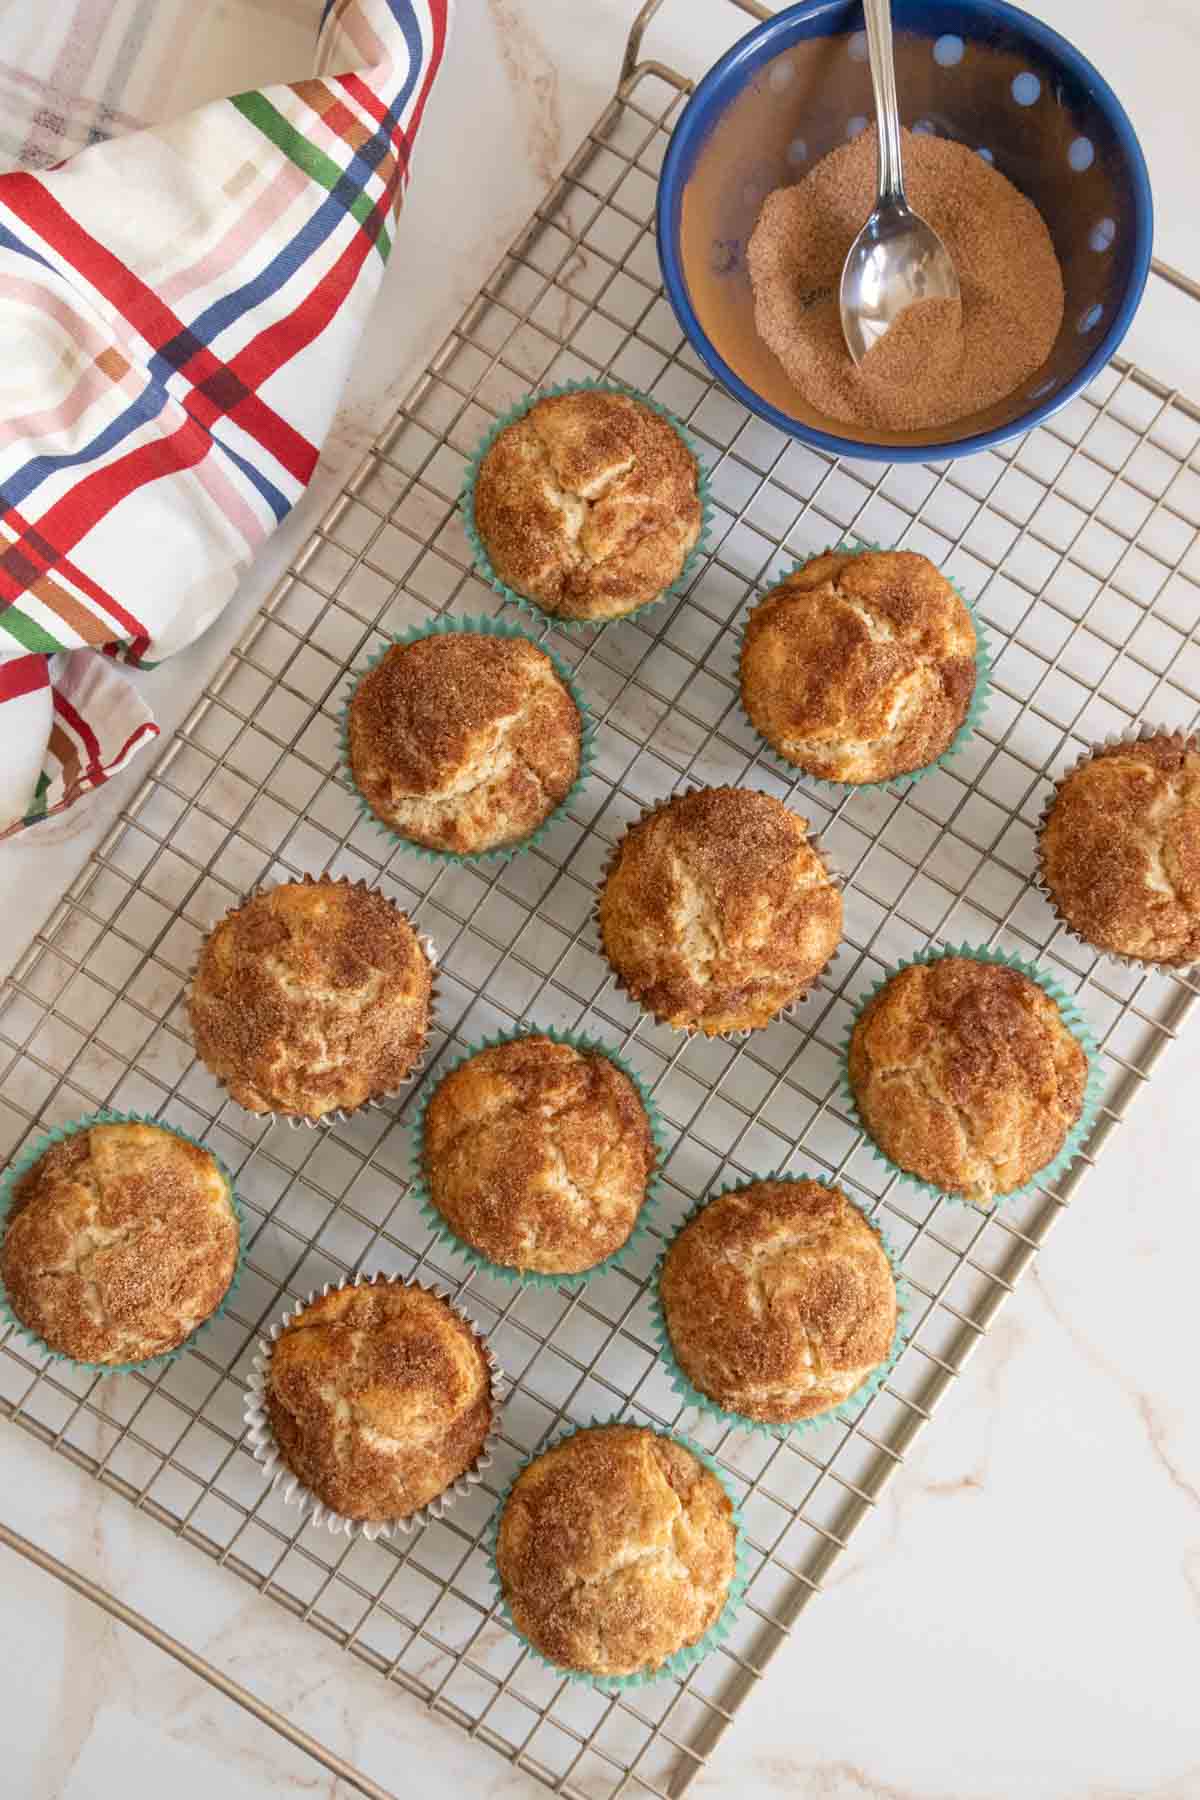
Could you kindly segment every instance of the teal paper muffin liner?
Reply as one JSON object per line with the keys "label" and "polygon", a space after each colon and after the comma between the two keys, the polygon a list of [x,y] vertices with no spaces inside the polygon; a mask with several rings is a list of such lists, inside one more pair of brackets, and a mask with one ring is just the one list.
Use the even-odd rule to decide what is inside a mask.
{"label": "teal paper muffin liner", "polygon": [[168,1365],[193,1346],[208,1326],[226,1311],[240,1283],[246,1246],[245,1218],[230,1172],[212,1149],[177,1126],[144,1114],[102,1109],[47,1133],[9,1165],[0,1181],[0,1241],[5,1234],[7,1217],[18,1180],[54,1145],[96,1125],[120,1123],[139,1123],[159,1129],[196,1146],[214,1159],[224,1181],[238,1227],[238,1250],[233,1276],[217,1308],[177,1347],[137,1362],[103,1363],[80,1361],[52,1348],[18,1318],[11,1306],[4,1284],[0,1280],[0,1319],[14,1328],[15,1333],[51,1360],[101,1374],[118,1374]]}
{"label": "teal paper muffin liner", "polygon": [[735,1537],[735,1567],[722,1611],[717,1620],[697,1642],[678,1651],[654,1669],[621,1676],[598,1677],[586,1672],[567,1668],[547,1658],[518,1630],[504,1595],[498,1567],[497,1548],[500,1526],[512,1490],[523,1471],[549,1450],[585,1431],[616,1424],[638,1426],[641,1422],[614,1416],[601,1419],[594,1417],[584,1426],[569,1425],[554,1434],[539,1451],[523,1461],[499,1499],[487,1532],[490,1573],[500,1617],[522,1646],[536,1661],[563,1678],[610,1695],[666,1679],[682,1679],[729,1635],[745,1595],[749,1577],[744,1522],[732,1485],[711,1455],[685,1434],[644,1426],[658,1437],[672,1440],[686,1448],[717,1477],[731,1502]]}
{"label": "teal paper muffin liner", "polygon": [[[440,1241],[461,1254],[475,1268],[487,1275],[506,1282],[532,1287],[578,1287],[623,1263],[639,1240],[645,1238],[658,1198],[662,1168],[670,1145],[660,1114],[644,1081],[623,1058],[600,1040],[587,1035],[533,1026],[490,1036],[473,1045],[426,1084],[413,1118],[412,1195],[419,1203],[421,1218]],[[582,1052],[591,1051],[604,1055],[633,1083],[646,1112],[656,1153],[655,1165],[648,1181],[646,1193],[630,1235],[618,1249],[588,1269],[572,1275],[523,1270],[495,1263],[455,1234],[436,1207],[425,1177],[423,1155],[425,1118],[430,1101],[444,1079],[486,1049],[535,1036],[544,1037]]]}
{"label": "teal paper muffin liner", "polygon": [[[1070,1167],[1085,1141],[1096,1118],[1103,1082],[1098,1046],[1081,1010],[1063,987],[1036,965],[1008,952],[964,945],[927,949],[888,968],[859,1005],[841,1048],[842,1071],[841,1088],[854,1124],[860,1129],[875,1158],[898,1176],[903,1183],[938,1198],[987,1214],[1057,1179]],[[899,1167],[877,1145],[859,1111],[849,1079],[849,1050],[855,1024],[878,992],[896,975],[909,966],[934,963],[951,956],[1013,968],[1037,983],[1056,1004],[1063,1021],[1086,1054],[1089,1071],[1080,1115],[1055,1159],[1036,1171],[1025,1183],[1007,1193],[998,1195],[986,1206],[961,1194],[950,1192]]]}
{"label": "teal paper muffin liner", "polygon": [[[917,770],[883,780],[855,783],[818,775],[781,755],[754,725],[746,709],[741,689],[740,670],[749,612],[738,628],[738,706],[769,759],[791,776],[826,788],[851,793],[878,791],[900,794],[959,754],[975,734],[990,699],[992,666],[990,646],[976,607],[949,576],[944,576],[969,612],[976,639],[976,678],[972,696],[963,720],[947,749],[936,759]],[[883,550],[882,546],[869,540],[846,538],[796,561],[790,570],[773,581],[768,593],[821,554],[859,555]]]}
{"label": "teal paper muffin liner", "polygon": [[[377,831],[397,846],[431,862],[477,864],[489,861],[505,861],[538,843],[578,798],[595,763],[595,721],[570,668],[555,652],[512,624],[491,618],[442,616],[426,625],[419,625],[386,643],[352,679],[340,710],[339,733],[341,765],[356,799],[361,818],[373,824]],[[453,633],[468,633],[526,641],[547,656],[578,710],[581,728],[579,769],[575,780],[565,797],[528,836],[513,843],[471,853],[444,851],[420,844],[385,823],[374,812],[355,782],[349,747],[349,712],[360,683],[394,647],[406,647],[418,640]]]}
{"label": "teal paper muffin liner", "polygon": [[[694,436],[668,409],[651,397],[619,381],[611,380],[577,380],[545,387],[527,395],[498,419],[478,446],[468,464],[460,497],[464,525],[478,573],[505,599],[557,627],[577,629],[624,623],[665,600],[686,591],[700,566],[713,525],[709,480]],[[636,400],[664,418],[676,431],[696,461],[697,491],[701,509],[700,533],[678,576],[657,596],[626,613],[605,619],[571,619],[546,611],[537,602],[504,584],[493,568],[476,523],[474,498],[476,481],[482,460],[503,431],[523,417],[543,398],[584,391],[611,392]]]}
{"label": "teal paper muffin liner", "polygon": [[[755,1176],[723,1187],[692,1206],[666,1244],[653,1273],[650,1290],[651,1325],[660,1358],[670,1376],[674,1390],[688,1406],[731,1427],[783,1440],[804,1435],[833,1420],[850,1423],[858,1418],[889,1378],[909,1340],[908,1320],[913,1306],[913,1292],[901,1269],[900,1258],[886,1233],[840,1184],[824,1176],[806,1174],[802,1176]],[[728,1193],[741,1192],[764,1180],[808,1180],[842,1193],[863,1215],[878,1238],[891,1268],[896,1291],[897,1317],[892,1344],[884,1361],[846,1400],[822,1412],[800,1420],[779,1423],[759,1420],[723,1407],[694,1386],[677,1361],[670,1338],[661,1295],[661,1280],[666,1258],[677,1236],[711,1204]]]}

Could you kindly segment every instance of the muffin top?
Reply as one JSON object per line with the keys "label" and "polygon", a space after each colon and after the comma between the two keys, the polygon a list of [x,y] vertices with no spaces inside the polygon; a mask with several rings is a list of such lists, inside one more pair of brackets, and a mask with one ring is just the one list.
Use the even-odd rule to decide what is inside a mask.
{"label": "muffin top", "polygon": [[630,994],[656,1017],[674,1027],[712,1035],[765,1026],[778,1011],[806,991],[836,951],[842,928],[842,897],[806,834],[806,823],[775,798],[753,790],[727,787],[692,791],[664,803],[628,829],[616,852],[600,898],[600,928],[605,953]]}
{"label": "muffin top", "polygon": [[441,1079],[429,1103],[423,1128],[422,1163],[432,1202],[456,1236],[496,1264],[523,1270],[564,1275],[587,1270],[620,1248],[634,1228],[657,1156],[646,1110],[631,1079],[603,1052],[557,1043],[542,1035],[532,1035],[482,1050]]}
{"label": "muffin top", "polygon": [[878,1234],[841,1190],[803,1179],[769,1179],[714,1198],[684,1227],[667,1250],[660,1278],[660,1295],[671,1345],[681,1369],[693,1385],[724,1409],[769,1423],[786,1423],[824,1412],[849,1398],[888,1357],[896,1329],[897,1301],[892,1270]]}
{"label": "muffin top", "polygon": [[985,1204],[1022,1186],[1057,1156],[1082,1111],[1088,1076],[1088,1058],[1052,999],[1037,982],[1018,970],[964,956],[949,956],[932,963],[911,965],[890,978],[861,1012],[851,1034],[848,1074],[858,1110],[871,1137],[894,1164],[939,1188]]}
{"label": "muffin top", "polygon": [[216,1310],[233,1280],[239,1249],[238,1221],[224,1177],[213,1155],[166,1129],[137,1122],[97,1124],[55,1143],[15,1182],[0,1255],[0,1270],[14,1314],[52,1349],[78,1361],[107,1364],[142,1361],[175,1349]]}
{"label": "muffin top", "polygon": [[746,621],[741,662],[741,698],[752,724],[783,759],[821,778],[856,783],[885,780],[926,767],[948,749],[967,714],[976,679],[976,635],[969,610],[944,576],[922,554],[900,552],[827,553],[815,557],[763,597]]}
{"label": "muffin top", "polygon": [[429,1022],[432,980],[429,961],[408,918],[383,895],[345,881],[288,882],[256,894],[218,923],[205,942],[189,995],[189,1010],[197,1052],[239,1104],[251,1111],[317,1118],[339,1108],[351,1109],[401,1086],[421,1055]]}
{"label": "muffin top", "polygon": [[433,1500],[476,1464],[492,1425],[493,1401],[488,1361],[477,1335],[444,1299],[429,1290],[379,1278],[361,1285],[339,1288],[313,1301],[289,1321],[271,1349],[264,1394],[266,1414],[284,1464],[330,1509],[348,1519],[382,1522],[404,1519]]}
{"label": "muffin top", "polygon": [[1101,748],[1061,781],[1041,833],[1039,845],[1042,877],[1060,914],[1077,934],[1104,951],[1181,967],[1200,961],[1200,751],[1194,741],[1164,733],[1140,741]]}
{"label": "muffin top", "polygon": [[655,1669],[679,1650],[698,1641],[719,1620],[735,1570],[736,1534],[731,1501],[717,1477],[683,1444],[642,1427],[617,1424],[583,1429],[530,1462],[515,1481],[499,1524],[496,1558],[503,1595],[518,1630],[553,1664],[599,1676],[615,1676]]}
{"label": "muffin top", "polygon": [[582,726],[579,710],[548,655],[529,640],[465,631],[435,635],[392,647],[357,685],[348,712],[348,750],[354,781],[373,814],[401,836],[432,849],[472,855],[527,838],[567,796],[580,770]]}
{"label": "muffin top", "polygon": [[619,392],[586,390],[544,397],[498,435],[481,462],[474,495],[476,525],[496,574],[509,586],[556,616],[583,620],[617,618],[658,597],[678,577],[702,527],[697,463],[670,421],[636,398]]}

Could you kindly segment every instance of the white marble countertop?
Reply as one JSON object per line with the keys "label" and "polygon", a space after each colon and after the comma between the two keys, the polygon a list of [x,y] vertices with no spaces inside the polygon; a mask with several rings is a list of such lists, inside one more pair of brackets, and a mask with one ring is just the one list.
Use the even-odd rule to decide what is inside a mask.
{"label": "white marble countertop", "polygon": [[[1200,1246],[1194,1195],[1200,1136],[1189,1050],[1177,1048],[889,1490],[693,1791],[762,1800],[785,1793],[820,1800],[1200,1800],[1200,1418],[1185,1328],[1195,1317],[1193,1265]],[[148,681],[164,724],[176,723],[310,522],[548,185],[610,94],[633,0],[460,0],[457,32],[419,144],[414,182],[382,302],[315,487],[217,631]],[[14,1428],[3,1426],[3,1520],[102,1583],[391,1790],[512,1800],[546,1791],[419,1707]],[[3,1792],[17,1800],[203,1800],[307,1796],[348,1800],[351,1790],[166,1657],[26,1563],[1,1552],[0,1739],[5,1744]],[[1097,61],[1128,105],[1149,157],[1158,210],[1157,254],[1200,274],[1200,218],[1192,192],[1200,154],[1200,14],[1184,0],[1040,0],[1039,11]],[[135,768],[97,802],[0,851],[0,914],[9,924],[0,964],[24,941],[141,776]],[[668,0],[650,50],[696,71],[732,36],[721,0]],[[1175,335],[1156,319],[1135,325],[1132,353],[1200,396],[1200,332]],[[258,45],[246,81],[302,74],[315,7],[286,0],[276,43]]]}

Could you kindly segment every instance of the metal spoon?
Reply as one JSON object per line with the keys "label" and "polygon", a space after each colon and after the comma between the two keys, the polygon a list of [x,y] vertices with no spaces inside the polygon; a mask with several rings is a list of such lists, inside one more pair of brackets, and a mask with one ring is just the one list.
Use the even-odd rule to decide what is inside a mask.
{"label": "metal spoon", "polygon": [[857,365],[907,308],[917,300],[958,300],[959,283],[951,258],[937,233],[908,206],[904,190],[890,10],[890,0],[863,0],[872,81],[878,124],[878,190],[876,206],[847,254],[840,281],[840,318],[849,353]]}

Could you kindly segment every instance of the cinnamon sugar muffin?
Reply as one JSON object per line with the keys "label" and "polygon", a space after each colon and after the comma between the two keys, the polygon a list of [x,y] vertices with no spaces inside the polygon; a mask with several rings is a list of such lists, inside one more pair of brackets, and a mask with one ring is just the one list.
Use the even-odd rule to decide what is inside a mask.
{"label": "cinnamon sugar muffin", "polygon": [[715,1197],[684,1226],[668,1247],[661,1269],[659,1290],[665,1326],[676,1361],[689,1382],[722,1409],[766,1423],[785,1424],[820,1414],[848,1400],[889,1356],[897,1325],[897,1296],[891,1266],[878,1234],[840,1189],[804,1179],[765,1179]]}
{"label": "cinnamon sugar muffin", "polygon": [[581,1273],[614,1254],[632,1235],[657,1158],[650,1122],[634,1082],[611,1058],[596,1048],[579,1048],[533,1034],[483,1049],[442,1078],[427,1106],[422,1132],[421,1161],[430,1201],[456,1237],[493,1263],[518,1270],[565,1275]]}
{"label": "cinnamon sugar muffin", "polygon": [[234,1277],[239,1251],[239,1224],[226,1180],[214,1156],[163,1126],[117,1120],[90,1125],[56,1142],[14,1182],[0,1250],[0,1271],[13,1314],[52,1350],[81,1362],[100,1364],[138,1363],[175,1350],[218,1308]]}
{"label": "cinnamon sugar muffin", "polygon": [[528,839],[565,799],[580,773],[583,723],[577,705],[549,656],[529,639],[465,630],[428,635],[390,648],[356,686],[347,714],[348,754],[352,779],[374,816],[404,838],[431,849],[473,856]]}
{"label": "cinnamon sugar muffin", "polygon": [[750,722],[783,759],[817,777],[854,784],[884,781],[925,768],[948,750],[966,718],[976,683],[976,635],[970,612],[952,586],[924,556],[906,551],[844,553],[835,551],[812,558],[763,597],[746,620],[741,659],[741,694]]}
{"label": "cinnamon sugar muffin", "polygon": [[1098,749],[1060,781],[1040,832],[1039,849],[1042,881],[1058,912],[1072,930],[1102,951],[1169,966],[1187,966],[1200,960],[1200,748],[1195,740],[1164,732]]}
{"label": "cinnamon sugar muffin", "polygon": [[806,834],[806,822],[773,797],[754,790],[726,787],[691,791],[663,803],[629,828],[616,851],[601,894],[598,919],[604,952],[629,993],[657,1018],[678,1029],[716,1034],[762,1027],[809,988],[837,950],[842,928],[842,897]]}
{"label": "cinnamon sugar muffin", "polygon": [[1051,996],[1024,972],[964,955],[949,955],[933,962],[904,967],[884,984],[858,1016],[849,1041],[848,1074],[857,1109],[870,1136],[895,1166],[948,1193],[956,1193],[982,1204],[1020,1188],[1056,1158],[1082,1113],[1088,1078],[1088,1058]]}
{"label": "cinnamon sugar muffin", "polygon": [[475,528],[500,581],[553,615],[569,619],[601,621],[622,616],[659,597],[677,579],[700,534],[702,518],[697,462],[679,433],[665,417],[634,396],[620,391],[586,389],[539,399],[523,415],[501,431],[482,459],[474,487]]}
{"label": "cinnamon sugar muffin", "polygon": [[440,1496],[477,1463],[491,1429],[494,1407],[489,1364],[477,1334],[446,1300],[426,1289],[378,1277],[370,1282],[338,1288],[314,1300],[288,1321],[272,1346],[263,1391],[264,1409],[282,1461],[323,1504],[347,1519],[376,1522],[401,1521]]}
{"label": "cinnamon sugar muffin", "polygon": [[736,1527],[731,1500],[719,1480],[684,1444],[643,1427],[615,1424],[581,1430],[528,1463],[512,1487],[497,1530],[496,1563],[503,1596],[519,1632],[547,1659],[561,1668],[604,1678],[654,1671],[680,1650],[698,1642],[721,1617],[736,1569]]}
{"label": "cinnamon sugar muffin", "polygon": [[189,995],[189,1011],[197,1052],[209,1069],[245,1109],[315,1119],[398,1089],[416,1065],[424,1047],[430,1019],[432,976],[428,957],[407,917],[383,895],[351,882],[326,879],[283,883],[255,894],[219,922],[205,941]]}

